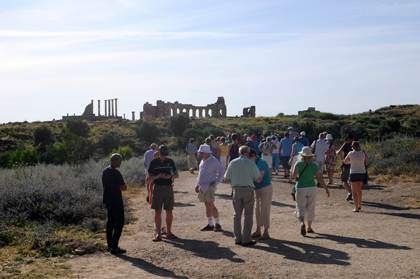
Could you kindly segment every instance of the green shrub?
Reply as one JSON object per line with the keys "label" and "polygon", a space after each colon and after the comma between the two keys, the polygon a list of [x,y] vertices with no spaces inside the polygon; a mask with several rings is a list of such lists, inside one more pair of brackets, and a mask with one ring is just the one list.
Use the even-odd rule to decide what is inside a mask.
{"label": "green shrub", "polygon": [[137,137],[138,138],[147,145],[151,145],[150,144],[158,141],[161,133],[159,128],[153,123],[151,122],[145,121],[141,123],[141,125],[136,128],[135,133]]}

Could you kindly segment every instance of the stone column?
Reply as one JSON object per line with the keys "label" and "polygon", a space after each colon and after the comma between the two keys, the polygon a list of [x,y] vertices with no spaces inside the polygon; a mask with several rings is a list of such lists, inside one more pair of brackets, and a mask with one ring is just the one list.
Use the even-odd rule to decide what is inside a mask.
{"label": "stone column", "polygon": [[118,117],[117,110],[117,98],[115,98],[115,116]]}
{"label": "stone column", "polygon": [[114,118],[114,101],[115,100],[111,99],[112,109],[112,115]]}
{"label": "stone column", "polygon": [[98,116],[101,116],[100,111],[100,100],[98,100]]}
{"label": "stone column", "polygon": [[135,111],[133,111],[132,114],[132,121],[135,121]]}
{"label": "stone column", "polygon": [[201,118],[202,116],[202,109],[201,108],[197,111],[199,112],[199,116],[197,117]]}
{"label": "stone column", "polygon": [[111,115],[111,104],[110,100],[106,100],[108,101],[108,117],[112,116]]}
{"label": "stone column", "polygon": [[107,100],[104,100],[104,116],[107,117]]}

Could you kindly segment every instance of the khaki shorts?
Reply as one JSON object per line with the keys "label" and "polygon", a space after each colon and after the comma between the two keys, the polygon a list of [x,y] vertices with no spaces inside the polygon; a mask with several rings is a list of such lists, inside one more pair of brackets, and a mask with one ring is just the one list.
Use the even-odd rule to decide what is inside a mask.
{"label": "khaki shorts", "polygon": [[200,202],[211,202],[215,201],[215,188],[213,187],[209,187],[209,188],[204,194],[200,189],[199,194],[199,198]]}
{"label": "khaki shorts", "polygon": [[174,204],[174,198],[173,187],[171,186],[160,186],[154,185],[153,190],[152,203],[151,208],[157,210],[161,210],[163,204],[163,209],[166,210],[173,210]]}
{"label": "khaki shorts", "polygon": [[343,167],[345,168],[342,169],[341,176],[341,181],[344,182],[348,182],[348,181],[350,174],[350,168]]}

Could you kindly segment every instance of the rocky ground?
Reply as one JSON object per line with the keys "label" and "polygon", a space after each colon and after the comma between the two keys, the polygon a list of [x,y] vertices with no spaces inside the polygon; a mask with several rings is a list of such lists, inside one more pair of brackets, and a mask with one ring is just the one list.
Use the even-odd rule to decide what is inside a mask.
{"label": "rocky ground", "polygon": [[[153,226],[153,212],[145,201],[145,195],[140,195],[134,199],[135,215],[138,219],[135,223],[125,227],[120,246],[128,250],[126,254],[117,256],[100,252],[89,255],[79,256],[66,262],[72,267],[73,275],[78,278],[381,278],[420,278],[420,249],[419,230],[420,208],[416,207],[420,202],[420,184],[376,185],[363,186],[362,212],[352,213],[353,203],[345,201],[346,191],[337,184],[330,187],[331,197],[327,198],[323,189],[318,187],[316,218],[313,227],[316,233],[304,237],[300,235],[300,227],[293,214],[295,205],[290,195],[292,186],[286,182],[282,175],[273,176],[274,191],[271,212],[270,240],[258,241],[254,247],[242,247],[234,244],[233,233],[233,209],[230,196],[231,189],[229,184],[220,184],[217,192],[216,205],[219,210],[223,232],[199,232],[206,224],[204,205],[200,203],[194,190],[197,174],[182,172],[175,183],[175,202],[173,232],[180,238],[175,240],[165,239],[161,242],[152,242]],[[334,182],[339,183],[338,175]]]}

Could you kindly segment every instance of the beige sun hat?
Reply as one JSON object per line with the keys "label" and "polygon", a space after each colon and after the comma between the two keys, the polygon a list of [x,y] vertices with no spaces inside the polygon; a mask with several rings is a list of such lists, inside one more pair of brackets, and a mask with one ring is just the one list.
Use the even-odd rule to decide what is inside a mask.
{"label": "beige sun hat", "polygon": [[200,146],[200,150],[199,148],[198,153],[212,153],[212,152],[209,145],[205,144],[203,144]]}
{"label": "beige sun hat", "polygon": [[304,156],[302,157],[316,156],[312,153],[311,152],[311,148],[307,146],[305,147],[303,147],[301,153],[300,151],[300,155]]}

